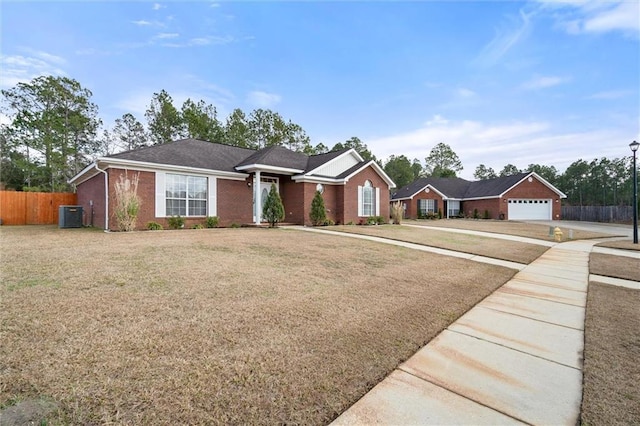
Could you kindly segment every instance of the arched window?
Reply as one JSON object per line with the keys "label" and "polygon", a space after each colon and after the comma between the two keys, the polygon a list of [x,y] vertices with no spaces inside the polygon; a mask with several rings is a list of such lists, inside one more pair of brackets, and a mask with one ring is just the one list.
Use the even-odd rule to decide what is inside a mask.
{"label": "arched window", "polygon": [[364,184],[362,192],[362,216],[375,216],[375,192],[373,187],[371,181],[367,180]]}

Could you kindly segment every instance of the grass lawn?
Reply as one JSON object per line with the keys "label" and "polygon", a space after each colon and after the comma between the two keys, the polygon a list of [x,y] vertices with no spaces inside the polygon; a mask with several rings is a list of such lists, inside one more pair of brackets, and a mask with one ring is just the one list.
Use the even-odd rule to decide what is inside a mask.
{"label": "grass lawn", "polygon": [[636,425],[640,424],[640,343],[640,291],[590,282],[588,293],[585,330],[584,386],[581,419],[583,425],[592,425],[617,424]]}
{"label": "grass lawn", "polygon": [[640,281],[640,262],[636,259],[628,257],[597,253],[591,253],[589,266],[591,274],[601,275],[606,276],[636,281]]}
{"label": "grass lawn", "polygon": [[[480,236],[404,226],[390,225],[382,226],[339,226],[328,228],[335,231],[362,234],[393,239],[408,242],[484,256],[516,262],[528,264],[547,251],[548,247],[538,245]],[[433,221],[436,222],[459,222],[455,220],[448,221]],[[500,224],[505,224],[505,222],[496,222]]]}
{"label": "grass lawn", "polygon": [[0,408],[29,397],[52,398],[61,408],[50,423],[221,424],[328,423],[454,320],[510,278],[514,270],[360,240],[278,229],[227,229],[116,233],[34,226],[0,228],[2,248],[0,298]]}

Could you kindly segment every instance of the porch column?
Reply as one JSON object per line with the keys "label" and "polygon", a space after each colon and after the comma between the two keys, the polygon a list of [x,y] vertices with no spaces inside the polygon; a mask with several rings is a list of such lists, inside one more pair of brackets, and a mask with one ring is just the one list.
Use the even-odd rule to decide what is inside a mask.
{"label": "porch column", "polygon": [[253,186],[254,190],[255,206],[254,205],[255,213],[255,224],[259,226],[261,222],[262,208],[261,210],[262,205],[261,198],[261,179],[260,172],[259,170],[255,172],[255,182]]}

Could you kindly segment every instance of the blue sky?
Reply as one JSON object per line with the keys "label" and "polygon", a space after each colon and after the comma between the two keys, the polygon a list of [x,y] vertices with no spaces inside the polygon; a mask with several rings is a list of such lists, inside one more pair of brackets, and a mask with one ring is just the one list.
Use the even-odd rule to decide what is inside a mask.
{"label": "blue sky", "polygon": [[179,107],[186,98],[201,99],[216,106],[223,120],[236,106],[248,113],[255,108],[270,108],[302,126],[314,142],[330,146],[357,135],[379,159],[401,154],[423,160],[439,141],[450,145],[463,162],[462,177],[470,178],[480,162],[498,171],[509,162],[523,169],[530,163],[554,165],[561,171],[577,159],[614,158],[630,155],[629,142],[640,139],[640,1],[574,1],[566,2],[410,1],[152,2],[29,2],[3,1],[1,5],[1,89],[43,74],[70,76],[92,91],[106,128],[128,111],[142,120],[154,92],[166,89]]}

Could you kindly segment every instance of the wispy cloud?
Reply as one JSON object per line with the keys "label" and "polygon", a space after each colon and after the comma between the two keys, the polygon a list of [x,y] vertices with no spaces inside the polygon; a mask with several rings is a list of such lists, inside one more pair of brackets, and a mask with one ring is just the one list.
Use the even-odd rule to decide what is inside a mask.
{"label": "wispy cloud", "polygon": [[150,21],[142,19],[140,20],[131,21],[132,24],[143,27],[152,27],[150,26],[157,27],[163,27],[167,26],[162,22],[158,21]]}
{"label": "wispy cloud", "polygon": [[28,49],[21,49],[33,53],[33,56],[11,55],[0,55],[0,66],[3,76],[0,80],[0,87],[12,87],[21,82],[28,82],[36,77],[45,75],[62,76],[66,75],[65,71],[58,66],[65,64],[66,60],[58,56],[50,54],[45,52]]}
{"label": "wispy cloud", "polygon": [[163,5],[159,3],[154,3],[152,7],[152,9],[157,11],[158,10],[165,8],[166,8],[166,5]]}
{"label": "wispy cloud", "polygon": [[154,36],[154,39],[160,39],[158,40],[167,39],[171,39],[178,38],[180,35],[177,33],[159,33]]}
{"label": "wispy cloud", "polygon": [[493,39],[487,44],[484,47],[474,62],[482,66],[492,66],[502,59],[511,49],[528,36],[531,28],[531,16],[520,9],[518,17],[511,18],[511,22],[507,28],[502,28],[496,29],[496,33]]}
{"label": "wispy cloud", "polygon": [[[550,123],[543,121],[515,121],[490,123],[470,120],[459,121],[447,119],[440,115],[436,115],[419,128],[390,136],[365,140],[370,149],[383,159],[398,153],[398,147],[402,147],[402,153],[410,158],[424,159],[439,141],[448,144],[460,158],[464,168],[460,176],[471,180],[476,166],[482,163],[499,171],[507,164],[513,164],[520,168],[524,168],[530,164],[554,165],[561,170],[580,158],[590,159],[593,155],[593,146],[602,146],[602,141],[624,139],[625,129],[604,129],[580,132],[563,131],[554,128]],[[603,148],[602,155],[613,158],[620,155],[618,146],[609,149]]]}
{"label": "wispy cloud", "polygon": [[461,87],[457,89],[456,88],[455,95],[461,98],[471,98],[476,96],[477,94],[473,91],[469,89],[462,87]]}
{"label": "wispy cloud", "polygon": [[569,81],[569,79],[565,77],[553,76],[537,76],[526,82],[522,86],[523,89],[528,90],[534,90],[543,89],[559,85],[565,83]]}
{"label": "wispy cloud", "polygon": [[570,34],[601,33],[616,31],[636,36],[640,36],[640,3],[636,0],[617,0],[609,1],[591,0],[569,1],[557,2],[559,1],[538,0],[542,10],[550,11],[558,26]]}
{"label": "wispy cloud", "polygon": [[589,96],[585,97],[585,99],[591,99],[610,100],[623,98],[631,95],[635,93],[630,90],[613,90],[609,91],[605,91],[596,93]]}
{"label": "wispy cloud", "polygon": [[278,104],[281,100],[281,96],[274,93],[270,93],[262,91],[250,91],[247,96],[247,101],[250,105],[261,108],[270,108]]}
{"label": "wispy cloud", "polygon": [[175,42],[162,43],[162,46],[166,47],[177,48],[192,47],[214,45],[222,45],[226,44],[231,43],[235,40],[232,36],[205,36],[203,37],[195,37],[191,38],[186,41],[181,43]]}

